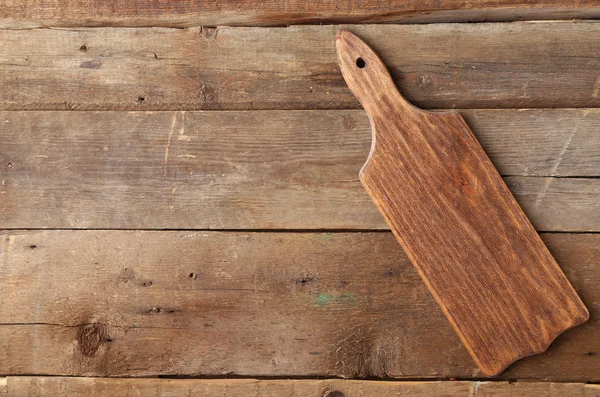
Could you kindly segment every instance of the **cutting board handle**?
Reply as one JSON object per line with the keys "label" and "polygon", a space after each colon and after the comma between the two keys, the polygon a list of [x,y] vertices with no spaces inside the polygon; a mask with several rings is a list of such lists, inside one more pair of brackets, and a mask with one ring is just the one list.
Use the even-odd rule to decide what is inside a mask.
{"label": "cutting board handle", "polygon": [[404,107],[413,111],[425,112],[414,106],[403,97],[397,88],[385,65],[378,55],[363,41],[347,30],[340,30],[337,36],[336,45],[342,73],[350,89],[371,117],[387,106],[393,105],[396,109]]}

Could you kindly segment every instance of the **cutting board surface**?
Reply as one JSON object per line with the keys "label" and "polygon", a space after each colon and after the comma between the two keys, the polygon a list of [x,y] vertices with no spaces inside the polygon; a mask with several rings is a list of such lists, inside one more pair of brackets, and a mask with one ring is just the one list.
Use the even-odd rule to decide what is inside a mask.
{"label": "cutting board surface", "polygon": [[370,155],[360,173],[360,180],[484,375],[497,375],[517,359],[543,352],[560,333],[587,320],[589,313],[501,178],[461,115],[455,112],[437,113],[424,111],[413,106],[401,96],[381,59],[360,39],[348,31],[341,31],[336,41],[341,70],[348,85],[368,113],[373,133],[373,141]]}

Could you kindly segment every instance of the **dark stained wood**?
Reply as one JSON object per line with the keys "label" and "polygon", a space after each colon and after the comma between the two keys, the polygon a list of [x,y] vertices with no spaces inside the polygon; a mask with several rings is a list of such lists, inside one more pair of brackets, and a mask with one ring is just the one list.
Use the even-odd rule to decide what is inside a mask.
{"label": "dark stained wood", "polygon": [[73,0],[68,2],[53,0],[49,1],[10,1],[0,9],[0,27],[7,28],[94,26],[172,26],[178,27],[227,25],[258,26],[268,26],[305,23],[329,23],[400,22],[404,23],[488,21],[507,21],[529,19],[555,19],[600,18],[600,8],[595,1],[549,0],[538,1],[534,4],[521,0],[494,0],[478,1],[450,0],[440,1],[395,0],[383,2],[352,0],[341,1],[327,0],[316,2],[293,0],[284,2],[273,0],[212,1],[198,0],[141,2],[129,0],[107,3],[88,0]]}
{"label": "dark stained wood", "polygon": [[402,97],[383,63],[374,51],[350,31],[342,30],[336,39],[341,70],[349,87],[368,113],[373,133],[373,143],[369,156],[360,173],[360,180],[479,367],[486,376],[496,376],[516,360],[543,352],[560,333],[590,319],[588,311],[523,212],[464,120],[458,112],[436,113],[426,112],[413,106]]}
{"label": "dark stained wood", "polygon": [[[371,135],[366,114],[362,111],[340,111],[165,112],[0,112],[0,228],[84,228],[268,229],[387,229],[386,224],[359,183],[358,173],[369,151]],[[547,110],[476,110],[462,111],[498,168],[507,175],[522,175],[506,178],[506,182],[539,231],[600,231],[600,178],[541,178],[524,176],[600,176],[600,111],[591,109]]]}
{"label": "dark stained wood", "polygon": [[160,397],[173,396],[234,397],[258,396],[265,397],[350,397],[371,396],[390,397],[394,396],[453,397],[475,396],[480,397],[514,396],[525,397],[562,397],[566,396],[597,397],[600,390],[598,385],[575,383],[522,382],[513,383],[501,382],[434,381],[424,382],[402,382],[347,380],[267,380],[245,379],[216,379],[212,380],[192,379],[115,379],[62,377],[25,377],[8,377],[8,397],[28,396],[33,397],[77,396],[99,397],[112,396]]}
{"label": "dark stained wood", "polygon": [[[298,233],[90,231],[7,231],[0,239],[0,373],[105,376],[208,375],[390,377],[400,378],[453,377],[481,377],[471,358],[391,233]],[[600,322],[591,321],[562,335],[546,353],[518,362],[501,375],[507,379],[532,379],[600,382]],[[600,314],[600,234],[549,234],[542,237],[596,319]]]}
{"label": "dark stained wood", "polygon": [[[295,26],[286,28],[273,28],[105,29],[0,30],[0,109],[11,110],[157,110],[240,109],[320,109],[359,108],[359,104],[345,85],[337,65],[334,42],[339,26]],[[600,22],[554,22],[528,23],[513,23],[416,25],[367,25],[350,28],[373,44],[391,70],[394,79],[408,100],[423,108],[596,107],[600,105]]]}

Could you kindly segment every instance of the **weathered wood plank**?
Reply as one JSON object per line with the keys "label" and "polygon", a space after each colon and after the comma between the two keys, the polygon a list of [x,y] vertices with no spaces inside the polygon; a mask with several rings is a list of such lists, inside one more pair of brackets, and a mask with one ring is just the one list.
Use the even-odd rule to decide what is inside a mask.
{"label": "weathered wood plank", "polygon": [[[330,25],[274,28],[105,29],[4,30],[0,32],[0,109],[17,110],[32,109],[125,110],[264,109],[355,108],[359,106],[343,81],[335,56],[335,35],[340,27]],[[382,57],[407,99],[423,108],[599,107],[600,23],[547,22],[531,23],[401,25],[359,25],[347,27],[373,46]]]}
{"label": "weathered wood plank", "polygon": [[496,167],[502,175],[545,176],[600,176],[600,112],[594,109],[521,109],[517,110],[459,110],[471,128]]}
{"label": "weathered wood plank", "polygon": [[555,19],[600,18],[600,9],[595,1],[547,0],[538,1],[534,4],[521,0],[491,0],[472,2],[462,0],[424,1],[393,0],[384,2],[348,0],[343,2],[332,0],[313,2],[294,0],[284,2],[247,0],[218,2],[202,0],[137,2],[133,0],[115,2],[110,4],[88,0],[53,1],[7,1],[0,11],[0,28],[19,28],[68,26],[172,26],[177,27],[226,25],[231,26],[272,26],[305,23],[324,23],[397,22],[405,23],[487,21],[508,21],[528,19]]}
{"label": "weathered wood plank", "polygon": [[266,397],[344,397],[377,396],[385,397],[402,396],[451,397],[466,396],[491,397],[506,396],[537,397],[541,395],[548,397],[561,397],[569,395],[583,397],[597,397],[600,392],[599,385],[574,383],[518,382],[493,382],[443,381],[419,382],[342,380],[266,380],[244,379],[211,380],[191,379],[117,379],[61,377],[8,377],[9,397],[53,397],[58,395],[100,397],[111,396],[160,397],[172,396],[235,397],[257,396]]}
{"label": "weathered wood plank", "polygon": [[[478,370],[432,297],[390,233],[262,233],[102,231],[6,231],[0,242],[0,288],[3,294],[0,303],[0,373],[107,376],[202,375],[392,377],[480,377]],[[545,354],[518,362],[502,375],[508,379],[525,378],[568,381],[599,381],[600,357],[599,322],[594,320],[600,313],[600,234],[549,234],[542,237],[590,310],[593,320],[562,335]]]}
{"label": "weathered wood plank", "polygon": [[[358,181],[358,172],[368,156],[371,136],[365,112],[359,111],[255,111],[247,112],[0,112],[0,228],[150,228],[203,229],[314,228],[387,229],[385,223]],[[501,172],[509,175],[598,176],[600,172],[598,129],[600,110],[564,110],[492,111],[482,110],[463,112]],[[505,179],[539,231],[600,231],[600,179],[516,177]]]}

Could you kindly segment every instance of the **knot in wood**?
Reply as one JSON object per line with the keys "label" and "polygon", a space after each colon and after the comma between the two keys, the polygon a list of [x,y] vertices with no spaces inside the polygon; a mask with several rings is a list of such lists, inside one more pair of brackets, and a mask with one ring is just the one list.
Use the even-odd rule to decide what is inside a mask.
{"label": "knot in wood", "polygon": [[85,324],[78,327],[77,334],[77,340],[79,349],[82,355],[89,357],[94,357],[103,343],[111,341],[106,326],[107,325],[95,323],[93,324]]}

